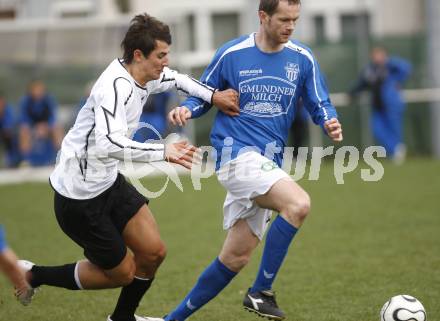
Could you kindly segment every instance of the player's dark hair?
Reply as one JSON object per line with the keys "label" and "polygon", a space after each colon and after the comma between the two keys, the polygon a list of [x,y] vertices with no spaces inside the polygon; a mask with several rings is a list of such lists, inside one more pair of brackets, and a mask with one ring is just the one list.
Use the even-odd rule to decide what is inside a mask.
{"label": "player's dark hair", "polygon": [[301,0],[260,0],[259,11],[263,11],[266,13],[270,16],[272,16],[274,14],[278,7],[280,1],[287,1],[289,5],[299,5],[301,4]]}
{"label": "player's dark hair", "polygon": [[170,45],[171,43],[171,33],[168,25],[145,13],[144,14],[136,15],[131,21],[130,26],[121,43],[121,46],[124,52],[123,57],[124,63],[132,63],[134,51],[137,49],[141,50],[145,57],[148,57],[151,52],[156,48],[156,40],[163,41]]}

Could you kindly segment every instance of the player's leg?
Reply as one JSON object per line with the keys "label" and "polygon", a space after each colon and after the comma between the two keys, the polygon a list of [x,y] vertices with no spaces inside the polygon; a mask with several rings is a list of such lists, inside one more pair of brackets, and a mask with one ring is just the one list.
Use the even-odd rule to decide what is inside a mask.
{"label": "player's leg", "polygon": [[374,137],[378,144],[379,144],[385,148],[388,157],[392,157],[394,152],[394,139],[391,140],[390,138],[393,134],[390,131],[386,116],[384,112],[373,111],[371,119],[371,124],[372,130]]}
{"label": "player's leg", "polygon": [[[72,202],[55,194],[55,208],[59,224],[65,233],[79,245],[83,248],[87,259],[59,266],[45,266],[33,265],[29,266],[28,279],[32,287],[36,288],[42,285],[46,285],[65,288],[71,290],[93,290],[120,287],[131,283],[136,270],[133,256],[127,250],[121,236],[108,215],[94,212],[93,207],[93,202]],[[85,210],[89,206],[89,213]],[[80,210],[84,211],[80,217]]]}
{"label": "player's leg", "polygon": [[392,110],[387,111],[387,124],[389,131],[388,139],[390,147],[392,150],[392,157],[393,161],[397,164],[401,164],[405,160],[406,154],[406,148],[403,142],[402,128],[403,120],[403,106],[399,104],[393,106]]}
{"label": "player's leg", "polygon": [[30,125],[20,125],[19,130],[19,148],[21,153],[23,157],[23,162],[29,162],[29,159],[32,147],[32,131],[30,127]]}
{"label": "player's leg", "polygon": [[111,269],[104,269],[92,263],[87,259],[65,265],[53,266],[28,265],[27,278],[34,289],[42,285],[46,285],[63,288],[71,290],[93,290],[115,288],[129,284],[133,279],[135,271],[135,266],[133,256],[127,252],[121,263]]}
{"label": "player's leg", "polygon": [[16,295],[20,302],[25,305],[29,304],[31,299],[33,295],[33,290],[27,282],[24,274],[21,270],[18,265],[17,258],[16,254],[7,246],[6,241],[4,236],[4,232],[0,224],[0,269],[9,279],[12,284],[13,284],[16,291]]}
{"label": "player's leg", "polygon": [[134,314],[142,298],[151,285],[157,270],[164,259],[166,254],[166,249],[164,244],[160,237],[159,230],[155,220],[149,208],[144,204],[134,216],[129,220],[124,229],[123,236],[126,245],[130,248],[134,255],[134,259],[136,267],[136,272],[133,281],[122,289],[115,309],[110,319],[114,321],[124,320],[122,321],[135,320]]}
{"label": "player's leg", "polygon": [[113,187],[96,198],[88,200],[71,200],[57,193],[54,196],[54,206],[57,219],[60,226],[66,235],[83,248],[87,260],[72,263],[59,266],[43,266],[27,264],[29,282],[33,288],[43,285],[47,285],[65,288],[70,290],[111,288],[126,285],[132,282],[136,268],[133,256],[127,252],[121,232],[115,225],[109,213],[109,208],[115,207],[111,200],[115,197],[114,192],[120,184],[122,178],[118,178]]}
{"label": "player's leg", "polygon": [[246,220],[238,220],[229,230],[221,251],[219,256],[204,270],[193,288],[176,309],[167,315],[165,321],[174,320],[183,321],[207,303],[221,292],[230,282],[235,276],[248,262],[252,252],[258,244],[259,240],[253,233]]}
{"label": "player's leg", "polygon": [[297,231],[310,211],[310,200],[308,195],[299,185],[289,178],[284,178],[277,181],[266,194],[256,197],[255,200],[260,207],[274,210],[280,213],[271,225],[268,232],[262,258],[256,280],[244,300],[244,304],[247,309],[275,320],[284,319],[284,313],[277,307],[274,295],[271,289],[280,268],[287,254],[290,245]]}

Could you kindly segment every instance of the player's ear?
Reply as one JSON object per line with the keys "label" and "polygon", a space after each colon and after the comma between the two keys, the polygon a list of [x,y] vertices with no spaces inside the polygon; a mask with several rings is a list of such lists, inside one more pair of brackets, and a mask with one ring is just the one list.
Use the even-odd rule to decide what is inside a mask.
{"label": "player's ear", "polygon": [[258,12],[260,23],[261,25],[266,19],[267,21],[268,16],[269,15],[265,12],[261,10],[259,11]]}
{"label": "player's ear", "polygon": [[137,49],[135,49],[133,53],[133,61],[136,62],[140,62],[144,57],[145,59],[144,55],[141,50]]}

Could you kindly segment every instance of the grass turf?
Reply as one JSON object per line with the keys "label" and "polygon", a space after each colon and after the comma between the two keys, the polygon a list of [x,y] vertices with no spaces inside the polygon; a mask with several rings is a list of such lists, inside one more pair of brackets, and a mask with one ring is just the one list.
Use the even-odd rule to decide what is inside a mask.
{"label": "grass turf", "polygon": [[[417,297],[424,303],[430,321],[440,320],[440,213],[438,204],[440,187],[440,162],[427,159],[413,159],[399,167],[385,164],[385,177],[379,182],[363,182],[358,171],[345,175],[345,185],[337,185],[333,176],[333,166],[331,162],[323,164],[319,181],[299,180],[312,197],[312,213],[296,238],[274,286],[278,294],[278,302],[292,321],[379,321],[379,309],[389,297],[398,294],[409,294]],[[160,198],[152,200],[150,206],[159,224],[162,236],[168,247],[168,256],[161,268],[154,284],[141,303],[138,313],[160,317],[177,305],[197,279],[199,275],[218,253],[225,235],[221,228],[222,218],[221,207],[225,192],[214,178],[202,180],[202,191],[193,191],[190,178],[182,178],[184,190],[183,194],[171,183]],[[82,251],[64,235],[57,225],[52,208],[52,192],[47,183],[0,186],[0,223],[4,224],[9,244],[22,257],[43,264],[62,264],[82,258]],[[14,299],[12,290],[4,277],[0,275],[0,321],[105,321],[115,302],[120,290],[110,290],[83,292],[43,287],[30,307],[22,307]],[[193,321],[237,320],[244,321],[257,319],[256,315],[243,311],[241,301],[246,290],[253,282],[261,255],[261,246],[255,253],[251,262],[220,295],[192,317]],[[143,182],[152,190],[158,190],[165,181],[164,177]]]}

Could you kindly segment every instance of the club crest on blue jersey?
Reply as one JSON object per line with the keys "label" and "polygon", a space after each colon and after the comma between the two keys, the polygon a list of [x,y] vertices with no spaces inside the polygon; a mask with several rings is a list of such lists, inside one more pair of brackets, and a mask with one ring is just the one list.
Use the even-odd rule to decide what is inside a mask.
{"label": "club crest on blue jersey", "polygon": [[287,80],[288,78],[290,81],[294,81],[298,78],[300,71],[299,65],[297,64],[288,62],[286,66],[285,67]]}

